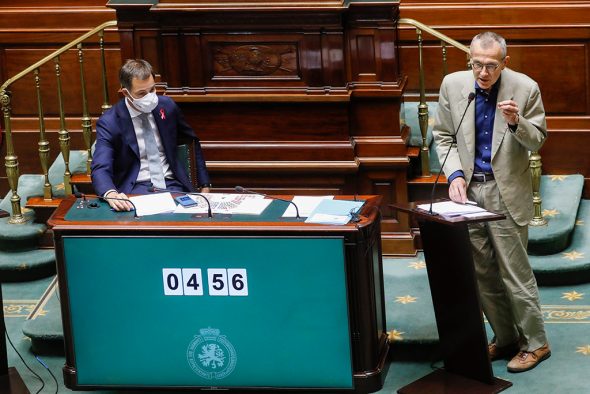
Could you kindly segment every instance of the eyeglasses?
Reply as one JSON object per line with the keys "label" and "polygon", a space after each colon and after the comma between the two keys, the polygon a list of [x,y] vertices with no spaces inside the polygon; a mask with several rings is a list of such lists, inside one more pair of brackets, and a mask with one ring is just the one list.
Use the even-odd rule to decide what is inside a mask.
{"label": "eyeglasses", "polygon": [[479,72],[485,67],[486,71],[489,73],[491,73],[497,70],[500,65],[501,64],[495,63],[483,64],[479,62],[475,61],[471,61],[470,63],[471,67],[474,71]]}

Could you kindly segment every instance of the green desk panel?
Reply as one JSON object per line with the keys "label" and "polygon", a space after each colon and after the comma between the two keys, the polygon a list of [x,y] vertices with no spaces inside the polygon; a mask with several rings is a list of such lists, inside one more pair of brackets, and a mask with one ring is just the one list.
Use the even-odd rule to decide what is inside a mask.
{"label": "green desk panel", "polygon": [[[353,389],[353,383],[343,239],[338,237],[298,238],[192,237],[86,237],[63,236],[65,265],[77,379],[79,385],[133,386],[278,387],[307,387]],[[165,277],[162,269],[200,268],[202,272],[201,295],[164,295]],[[247,286],[248,295],[210,295],[209,269],[245,269]],[[242,291],[246,288],[236,281]]]}

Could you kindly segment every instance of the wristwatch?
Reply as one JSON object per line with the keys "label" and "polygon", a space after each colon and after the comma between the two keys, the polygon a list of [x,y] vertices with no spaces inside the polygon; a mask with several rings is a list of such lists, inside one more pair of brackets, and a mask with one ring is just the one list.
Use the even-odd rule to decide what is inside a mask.
{"label": "wristwatch", "polygon": [[205,188],[212,188],[212,184],[211,183],[207,183],[205,184],[201,184],[199,187],[200,189]]}

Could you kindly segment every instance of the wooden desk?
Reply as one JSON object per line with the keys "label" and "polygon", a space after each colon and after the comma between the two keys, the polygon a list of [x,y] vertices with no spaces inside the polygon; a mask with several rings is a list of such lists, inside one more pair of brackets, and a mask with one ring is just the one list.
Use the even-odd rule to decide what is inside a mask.
{"label": "wooden desk", "polygon": [[72,389],[191,389],[204,388],[311,391],[315,390],[365,393],[380,389],[387,373],[386,359],[389,347],[386,336],[379,224],[378,196],[359,196],[365,202],[359,222],[340,226],[310,224],[291,218],[281,218],[287,202],[273,201],[261,216],[217,216],[211,219],[182,214],[165,214],[134,219],[131,213],[113,213],[104,202],[97,209],[77,208],[80,201],[73,198],[64,201],[49,221],[54,231],[66,352],[64,375],[66,386]]}

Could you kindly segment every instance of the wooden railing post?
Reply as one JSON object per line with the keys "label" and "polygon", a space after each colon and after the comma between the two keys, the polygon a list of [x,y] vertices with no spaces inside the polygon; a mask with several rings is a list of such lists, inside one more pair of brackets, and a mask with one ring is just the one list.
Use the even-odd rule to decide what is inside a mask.
{"label": "wooden railing post", "polygon": [[84,67],[83,48],[82,43],[77,45],[80,70],[80,77],[82,100],[82,108],[83,114],[81,122],[83,137],[87,153],[86,168],[86,174],[90,176],[91,172],[92,155],[91,151],[92,143],[92,123],[89,115],[85,79]]}
{"label": "wooden railing post", "polygon": [[58,106],[59,106],[60,122],[59,140],[60,148],[64,162],[65,167],[64,170],[64,185],[65,195],[68,196],[72,194],[71,179],[71,173],[69,168],[70,148],[70,138],[69,133],[66,127],[64,106],[62,94],[61,71],[59,56],[54,57],[57,84]]}
{"label": "wooden railing post", "polygon": [[547,224],[547,220],[543,217],[542,212],[542,199],[540,193],[540,184],[542,172],[542,166],[541,157],[539,153],[536,151],[531,153],[529,160],[530,165],[532,182],[533,192],[533,197],[534,215],[532,219],[529,223],[529,225],[534,226],[541,226]]}
{"label": "wooden railing post", "polygon": [[26,223],[26,219],[22,213],[20,203],[20,197],[17,192],[19,173],[19,169],[18,158],[15,154],[12,136],[10,112],[11,112],[11,100],[10,93],[6,90],[2,90],[0,93],[0,100],[2,108],[4,123],[6,146],[5,168],[9,186],[12,192],[11,201],[12,214],[8,221],[11,224],[21,224]]}
{"label": "wooden railing post", "polygon": [[99,44],[101,56],[102,70],[103,95],[102,113],[111,108],[108,90],[108,83],[106,65],[106,61],[104,49],[104,30],[98,31],[99,38]]}
{"label": "wooden railing post", "polygon": [[40,83],[39,69],[34,70],[35,82],[35,88],[37,96],[39,124],[39,129],[40,133],[39,137],[38,148],[41,166],[44,177],[44,200],[52,200],[52,190],[48,175],[50,150],[49,142],[46,137],[44,115]]}
{"label": "wooden railing post", "polygon": [[419,74],[420,96],[420,101],[418,107],[418,115],[419,123],[422,139],[422,144],[420,153],[421,163],[421,176],[430,176],[429,149],[427,142],[428,121],[429,123],[428,114],[428,107],[425,96],[425,85],[423,63],[423,48],[422,31],[417,28],[419,59]]}

